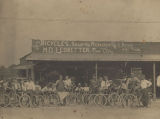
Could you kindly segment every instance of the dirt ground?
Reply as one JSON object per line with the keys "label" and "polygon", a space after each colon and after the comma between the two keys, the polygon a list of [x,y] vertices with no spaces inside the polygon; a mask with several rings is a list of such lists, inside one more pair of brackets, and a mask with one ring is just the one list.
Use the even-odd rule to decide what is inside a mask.
{"label": "dirt ground", "polygon": [[159,100],[152,103],[151,107],[147,108],[124,108],[110,107],[106,107],[88,106],[81,105],[75,106],[69,106],[53,107],[49,107],[31,108],[1,108],[0,111],[0,119],[160,119],[160,100]]}

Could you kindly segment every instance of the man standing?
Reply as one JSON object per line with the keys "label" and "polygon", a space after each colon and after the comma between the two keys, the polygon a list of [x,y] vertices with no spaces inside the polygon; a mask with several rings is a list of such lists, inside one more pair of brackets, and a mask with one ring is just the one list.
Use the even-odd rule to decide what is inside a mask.
{"label": "man standing", "polygon": [[64,81],[65,89],[70,90],[71,90],[72,84],[71,78],[68,77],[70,76],[66,76]]}
{"label": "man standing", "polygon": [[20,90],[20,83],[16,80],[18,79],[13,79],[12,86],[13,84],[13,89],[17,91],[18,90]]}
{"label": "man standing", "polygon": [[0,80],[0,88],[4,87],[3,86],[3,80]]}
{"label": "man standing", "polygon": [[40,91],[41,90],[41,86],[40,86],[38,81],[36,81],[35,88],[36,91]]}
{"label": "man standing", "polygon": [[99,76],[100,85],[100,89],[98,89],[102,92],[105,90],[106,86],[106,82],[104,78],[100,77]]}
{"label": "man standing", "polygon": [[141,82],[141,89],[146,89],[152,85],[153,84],[149,81],[145,79],[142,79]]}
{"label": "man standing", "polygon": [[157,96],[160,97],[160,73],[157,77]]}
{"label": "man standing", "polygon": [[140,88],[140,79],[136,76],[133,74],[131,74],[131,78],[130,79],[129,78],[127,82],[128,88],[128,89],[132,89],[130,90],[134,92]]}
{"label": "man standing", "polygon": [[151,82],[145,79],[145,76],[142,76],[142,79],[140,84],[141,88],[141,101],[143,105],[143,106],[147,107],[150,102],[149,97],[149,93],[148,95],[149,89],[149,87],[153,84]]}
{"label": "man standing", "polygon": [[68,94],[69,93],[65,91],[65,85],[63,80],[63,76],[61,74],[59,77],[59,80],[56,81],[56,89],[58,94],[60,98],[60,102],[63,106],[64,104],[64,100],[65,98]]}
{"label": "man standing", "polygon": [[93,75],[92,79],[90,81],[90,86],[92,93],[98,93],[98,91],[100,86],[100,82],[97,78],[96,80],[96,75]]}
{"label": "man standing", "polygon": [[35,91],[35,85],[34,81],[30,78],[28,84],[27,89],[30,91]]}
{"label": "man standing", "polygon": [[56,81],[56,89],[58,92],[62,92],[65,91],[65,85],[63,81],[63,76],[61,74],[59,77],[59,80]]}

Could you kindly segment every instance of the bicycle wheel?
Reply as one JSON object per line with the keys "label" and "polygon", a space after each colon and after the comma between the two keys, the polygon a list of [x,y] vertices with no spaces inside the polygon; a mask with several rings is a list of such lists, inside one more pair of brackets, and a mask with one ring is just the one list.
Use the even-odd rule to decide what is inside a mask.
{"label": "bicycle wheel", "polygon": [[39,106],[38,97],[39,96],[35,95],[31,97],[31,102],[33,107],[35,107]]}
{"label": "bicycle wheel", "polygon": [[45,104],[44,97],[42,95],[38,95],[38,102],[39,106],[44,106]]}
{"label": "bicycle wheel", "polygon": [[151,105],[151,98],[148,94],[146,95],[142,95],[139,100],[140,100],[140,101],[144,107],[152,106]]}
{"label": "bicycle wheel", "polygon": [[152,96],[149,95],[148,102],[148,107],[151,107],[152,100]]}
{"label": "bicycle wheel", "polygon": [[[12,100],[10,100],[10,105],[12,106],[16,106],[16,107],[20,106],[19,102],[20,96],[18,94],[14,94],[16,95],[13,95]],[[11,99],[11,98],[10,97],[10,99]]]}
{"label": "bicycle wheel", "polygon": [[71,103],[70,95],[67,95],[64,100],[65,100],[65,104],[68,105]]}
{"label": "bicycle wheel", "polygon": [[8,95],[4,94],[0,99],[0,107],[8,107],[10,104],[10,100]]}
{"label": "bicycle wheel", "polygon": [[10,104],[9,96],[8,95],[4,95],[4,98],[5,102],[4,103],[4,107],[8,107]]}
{"label": "bicycle wheel", "polygon": [[20,101],[18,102],[20,102],[20,106],[23,107],[29,107],[30,105],[31,99],[30,101],[30,96],[28,94],[24,94],[24,95],[20,97]]}
{"label": "bicycle wheel", "polygon": [[46,94],[44,96],[43,94],[44,104],[46,106],[50,106],[50,96]]}
{"label": "bicycle wheel", "polygon": [[88,96],[88,104],[91,105],[95,105],[95,100],[96,94],[92,94]]}
{"label": "bicycle wheel", "polygon": [[153,94],[150,92],[148,93],[149,97],[149,105],[150,107],[153,100]]}
{"label": "bicycle wheel", "polygon": [[85,94],[82,96],[82,100],[83,104],[88,104],[89,102],[89,98],[90,94]]}
{"label": "bicycle wheel", "polygon": [[53,105],[58,105],[60,101],[59,96],[57,94],[54,94],[50,95],[50,104]]}
{"label": "bicycle wheel", "polygon": [[107,103],[108,102],[106,96],[104,95],[96,95],[94,99],[95,104],[101,106],[105,106]]}
{"label": "bicycle wheel", "polygon": [[127,99],[125,99],[126,101],[126,105],[129,107],[137,107],[138,105],[138,100],[137,96],[136,96],[132,94],[127,94],[125,98]]}
{"label": "bicycle wheel", "polygon": [[82,104],[82,94],[77,94],[76,97],[76,103],[78,104]]}
{"label": "bicycle wheel", "polygon": [[127,94],[123,93],[119,96],[119,101],[122,107],[126,107],[127,105],[127,100],[126,102],[127,98]]}
{"label": "bicycle wheel", "polygon": [[110,105],[112,106],[116,106],[120,105],[119,98],[119,94],[115,93],[111,93],[113,94],[110,94],[108,100]]}
{"label": "bicycle wheel", "polygon": [[74,104],[72,105],[76,104],[77,100],[76,94],[71,94],[70,97],[70,104]]}

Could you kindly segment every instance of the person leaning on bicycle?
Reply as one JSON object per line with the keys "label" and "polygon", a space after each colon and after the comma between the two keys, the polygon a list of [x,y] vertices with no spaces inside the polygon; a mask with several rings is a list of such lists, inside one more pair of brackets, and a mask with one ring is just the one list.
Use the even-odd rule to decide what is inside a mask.
{"label": "person leaning on bicycle", "polygon": [[33,78],[29,78],[24,84],[26,89],[26,92],[32,97],[34,94],[35,88],[35,84],[33,80],[31,79]]}
{"label": "person leaning on bicycle", "polygon": [[3,80],[0,80],[0,88],[4,87],[3,86]]}
{"label": "person leaning on bicycle", "polygon": [[72,81],[70,77],[69,76],[65,76],[65,80],[62,82],[64,82],[64,86],[67,91],[71,91],[72,89]]}
{"label": "person leaning on bicycle", "polygon": [[2,80],[0,80],[0,93],[4,92],[4,88],[3,85],[4,81]]}
{"label": "person leaning on bicycle", "polygon": [[141,82],[139,78],[137,78],[139,77],[134,74],[131,74],[131,78],[128,78],[127,81],[128,88],[130,91],[130,93],[138,93],[138,91],[140,88],[140,82]]}
{"label": "person leaning on bicycle", "polygon": [[20,83],[15,77],[12,82],[12,88],[13,90],[18,91],[21,89]]}
{"label": "person leaning on bicycle", "polygon": [[102,76],[104,77],[100,77],[100,82],[101,80],[100,85],[100,89],[98,90],[102,93],[106,93],[108,89],[111,84],[111,82],[109,80],[108,76]]}
{"label": "person leaning on bicycle", "polygon": [[128,88],[130,89],[130,93],[132,93],[136,95],[139,99],[140,101],[143,105],[143,106],[147,107],[149,103],[149,97],[148,92],[149,92],[148,88],[153,84],[149,81],[147,80],[146,79],[144,74],[142,74],[137,76],[135,75],[130,75],[132,76],[130,80],[129,79]]}
{"label": "person leaning on bicycle", "polygon": [[141,89],[141,96],[140,101],[142,102],[143,106],[147,107],[149,103],[149,96],[148,91],[149,93],[149,88],[150,88],[152,84],[151,81],[147,80],[145,77],[145,75],[142,75],[141,84],[140,83]]}

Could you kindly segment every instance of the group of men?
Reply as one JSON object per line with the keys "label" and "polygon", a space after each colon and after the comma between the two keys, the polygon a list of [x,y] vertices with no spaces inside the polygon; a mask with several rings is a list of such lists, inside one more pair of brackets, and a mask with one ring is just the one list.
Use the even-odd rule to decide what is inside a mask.
{"label": "group of men", "polygon": [[[28,90],[32,90],[34,91],[38,89],[39,90],[45,91],[50,90],[55,90],[59,92],[63,92],[67,90],[68,91],[72,91],[70,90],[74,88],[73,87],[76,87],[76,88],[74,89],[77,91],[83,89],[83,88],[79,82],[78,87],[75,86],[75,84],[69,76],[65,76],[65,78],[64,79],[62,75],[60,75],[58,81],[57,79],[56,83],[49,84],[42,88],[40,87],[42,86],[38,85],[38,82],[34,83],[34,82],[30,77],[29,80],[21,80],[13,79],[10,81],[0,81],[1,87],[3,86],[5,88],[11,88],[17,90],[21,90],[25,91]],[[151,81],[146,79],[144,75],[142,75],[139,77],[132,74],[130,78],[125,78],[121,80],[121,87],[124,89],[134,88],[138,88],[145,89],[151,86],[152,85]],[[105,76],[97,78],[96,78],[94,74],[93,77],[90,81],[90,86],[88,86],[87,83],[84,87],[90,88],[95,93],[97,92],[95,91],[100,91],[107,90],[109,87],[113,82],[112,80],[109,80],[108,76]],[[159,86],[160,88],[160,75],[157,79],[157,86]],[[87,88],[84,88],[85,90]],[[134,86],[136,87],[133,87]]]}
{"label": "group of men", "polygon": [[[95,78],[95,77],[94,75],[90,83],[90,87],[93,93],[96,93],[103,92],[103,91],[108,89],[111,85],[118,89],[118,88],[122,88],[124,90],[133,89],[137,90],[135,89],[141,89],[143,90],[148,88],[151,87],[152,83],[150,80],[147,80],[144,74],[137,75],[133,74],[132,73],[130,77],[124,77],[123,79],[112,80],[109,80],[108,76],[106,76]],[[119,82],[119,84],[116,84],[116,81],[118,80]]]}
{"label": "group of men", "polygon": [[30,78],[27,80],[13,78],[11,79],[5,80],[1,80],[0,83],[0,87],[6,90],[9,89],[20,91],[21,90],[22,91],[26,91],[31,90],[29,91],[33,90],[31,91],[40,90],[41,90],[41,87],[37,84],[39,83],[35,84],[34,81]]}
{"label": "group of men", "polygon": [[97,78],[95,77],[97,76],[93,75],[91,80],[90,81],[90,89],[92,93],[99,93],[101,91],[108,89],[108,88],[111,84],[112,81],[108,79],[108,76],[101,76]]}
{"label": "group of men", "polygon": [[2,88],[7,89],[20,90],[25,91],[30,90],[34,91],[38,90],[45,91],[51,91],[55,90],[55,87],[57,91],[63,91],[67,89],[71,88],[72,84],[73,85],[71,80],[68,75],[67,77],[66,75],[65,79],[64,81],[62,75],[60,75],[59,78],[60,79],[55,82],[57,83],[49,82],[46,86],[42,87],[39,85],[38,81],[34,82],[30,77],[27,81],[27,79],[18,79],[14,78],[6,80],[1,80],[0,83],[0,87],[4,87]]}
{"label": "group of men", "polygon": [[[14,79],[11,81],[0,81],[1,87],[5,88],[5,89],[9,87],[10,88],[17,90],[27,91],[28,90],[37,91],[35,90],[46,91],[56,91],[58,94],[60,98],[61,103],[63,103],[65,98],[72,89],[74,88],[75,91],[82,91],[82,90],[87,92],[91,91],[93,93],[98,93],[106,91],[110,86],[114,84],[114,81],[110,80],[109,80],[108,76],[103,76],[96,78],[95,74],[90,81],[90,85],[88,87],[87,83],[83,88],[80,83],[76,86],[73,80],[68,76],[63,77],[62,75],[59,75],[59,79],[55,82],[57,83],[50,83],[46,86],[42,88],[41,87],[37,82],[35,84],[34,82],[30,77],[29,80],[20,80]],[[140,89],[144,91],[146,91],[146,89],[152,85],[151,81],[146,79],[144,74],[139,75],[141,76],[137,76],[133,74],[132,73],[130,78],[127,78],[121,79],[121,81],[120,85],[116,85],[115,87],[119,87],[120,86],[123,90],[134,89]],[[160,82],[156,82],[158,83],[156,84],[160,86]],[[160,81],[160,76],[159,79]]]}

